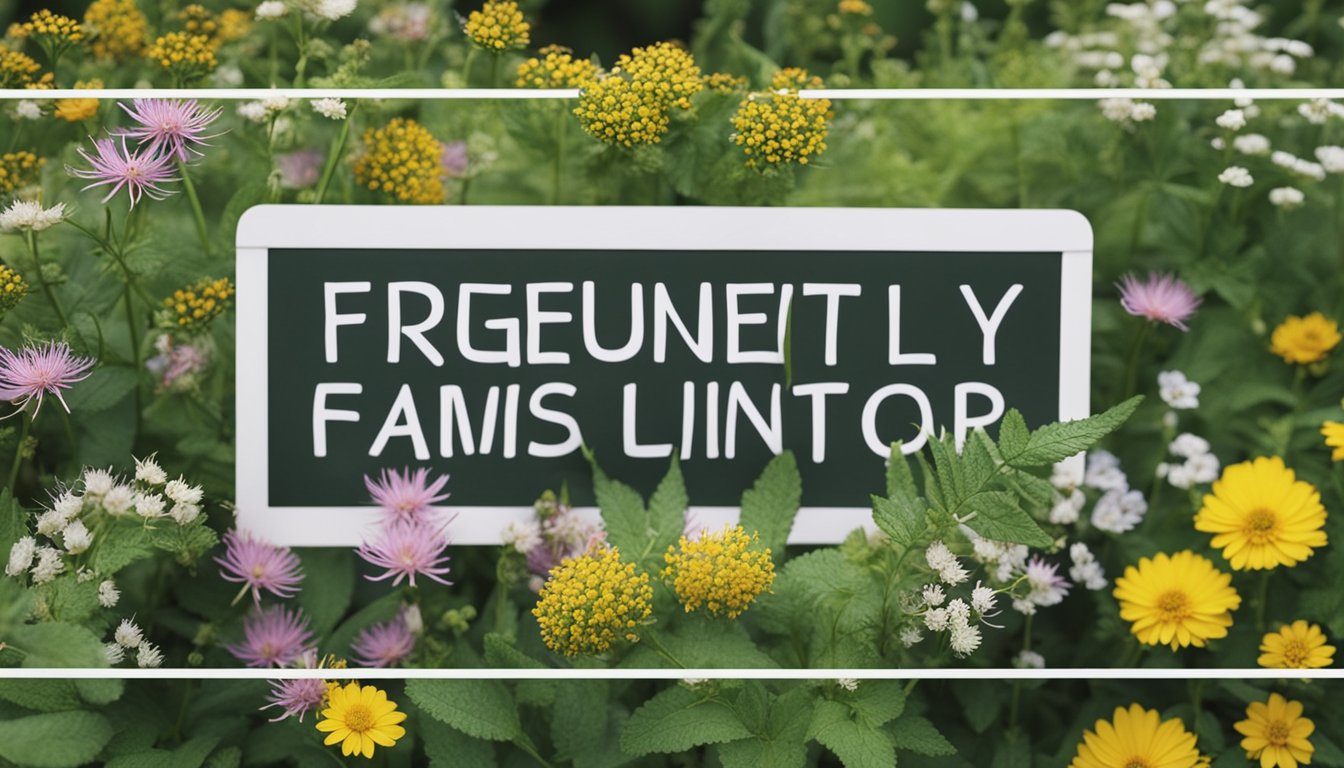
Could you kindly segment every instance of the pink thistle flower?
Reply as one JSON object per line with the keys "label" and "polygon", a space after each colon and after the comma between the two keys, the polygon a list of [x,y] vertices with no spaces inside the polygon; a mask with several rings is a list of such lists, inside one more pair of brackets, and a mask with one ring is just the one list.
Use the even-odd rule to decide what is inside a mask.
{"label": "pink thistle flower", "polygon": [[52,341],[41,345],[26,347],[16,352],[0,346],[0,398],[16,404],[21,412],[30,401],[37,400],[32,416],[36,417],[46,394],[54,395],[68,413],[69,409],[60,391],[89,376],[95,360],[74,355],[68,345],[63,342]]}
{"label": "pink thistle flower", "polygon": [[[302,679],[276,680],[270,682],[271,687],[268,702],[261,710],[277,707],[281,708],[281,714],[269,721],[278,722],[294,715],[301,723],[307,712],[320,707],[327,694],[327,682],[316,678],[304,678]],[[316,651],[310,650],[303,654],[296,668],[311,669],[317,667]]]}
{"label": "pink thistle flower", "polygon": [[292,664],[310,650],[309,645],[313,639],[307,621],[298,610],[291,611],[279,605],[251,613],[244,621],[244,637],[242,642],[236,645],[225,645],[226,650],[251,667],[282,667]]}
{"label": "pink thistle flower", "polygon": [[415,648],[416,638],[401,614],[391,621],[370,626],[357,635],[351,646],[355,659],[361,666],[374,667],[390,667],[410,654]]}
{"label": "pink thistle flower", "polygon": [[118,131],[118,135],[134,139],[152,155],[162,154],[168,159],[176,158],[186,163],[193,155],[200,158],[201,154],[188,145],[197,144],[205,146],[205,141],[215,135],[204,135],[204,130],[221,114],[221,108],[210,110],[204,109],[194,100],[182,101],[150,98],[133,100],[131,108],[124,103],[118,103],[137,125]]}
{"label": "pink thistle flower", "polygon": [[415,586],[416,574],[422,575],[447,586],[452,583],[440,577],[451,570],[445,565],[448,559],[444,552],[448,543],[447,538],[442,529],[420,520],[393,520],[381,528],[377,538],[371,542],[366,542],[357,549],[357,554],[372,565],[387,569],[385,573],[377,576],[367,576],[368,580],[378,581],[393,577],[393,586],[399,585],[405,577],[411,586]]}
{"label": "pink thistle flower", "polygon": [[222,557],[213,558],[221,567],[221,577],[226,580],[244,585],[233,602],[236,603],[250,588],[256,604],[260,604],[260,592],[265,589],[280,598],[289,598],[298,593],[303,578],[298,557],[288,548],[279,547],[254,538],[250,534],[228,531],[222,539],[226,549]]}
{"label": "pink thistle flower", "polygon": [[1149,320],[1166,323],[1187,332],[1185,321],[1191,317],[1202,302],[1186,284],[1171,274],[1159,274],[1150,272],[1147,280],[1143,282],[1133,275],[1126,275],[1118,286],[1121,291],[1120,305],[1131,315],[1144,317]]}
{"label": "pink thistle flower", "polygon": [[1038,556],[1034,556],[1027,565],[1025,572],[1026,582],[1030,590],[1026,599],[1038,606],[1049,606],[1058,604],[1069,592],[1071,585],[1067,579],[1057,574],[1058,564],[1049,563]]}
{"label": "pink thistle flower", "polygon": [[447,499],[450,494],[440,492],[449,479],[449,475],[443,475],[429,483],[429,470],[422,468],[412,472],[407,467],[400,474],[393,470],[383,469],[377,481],[366,475],[364,479],[365,485],[373,500],[385,512],[387,522],[414,520],[423,520],[431,510],[431,505]]}
{"label": "pink thistle flower", "polygon": [[101,202],[106,203],[124,186],[127,190],[133,208],[142,195],[155,200],[162,200],[173,192],[163,189],[158,185],[178,179],[172,175],[171,157],[157,154],[147,149],[130,152],[122,136],[120,150],[112,137],[93,140],[96,156],[90,154],[82,147],[77,150],[79,155],[91,165],[91,169],[79,169],[67,166],[67,173],[78,178],[94,180],[91,184],[83,187],[81,191],[104,185],[113,185],[111,190]]}

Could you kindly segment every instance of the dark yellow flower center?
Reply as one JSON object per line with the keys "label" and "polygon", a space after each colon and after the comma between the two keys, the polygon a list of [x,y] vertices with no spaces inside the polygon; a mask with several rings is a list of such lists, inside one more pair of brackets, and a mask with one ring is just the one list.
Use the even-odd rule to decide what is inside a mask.
{"label": "dark yellow flower center", "polygon": [[1181,621],[1189,618],[1192,614],[1188,595],[1183,590],[1170,590],[1159,596],[1156,605],[1161,621],[1168,622]]}
{"label": "dark yellow flower center", "polygon": [[1281,720],[1269,724],[1264,736],[1272,747],[1283,747],[1287,745],[1288,739],[1291,731],[1289,724]]}
{"label": "dark yellow flower center", "polygon": [[1270,540],[1277,525],[1277,516],[1273,511],[1262,508],[1258,508],[1251,511],[1246,517],[1243,528],[1245,534],[1253,544],[1264,544]]}
{"label": "dark yellow flower center", "polygon": [[1124,763],[1124,768],[1152,768],[1151,762],[1150,764],[1147,759],[1141,757],[1132,757]]}
{"label": "dark yellow flower center", "polygon": [[1285,642],[1283,649],[1282,654],[1288,666],[1293,667],[1303,667],[1311,652],[1306,642],[1300,639],[1295,638]]}
{"label": "dark yellow flower center", "polygon": [[362,704],[355,704],[347,709],[344,716],[344,724],[353,732],[362,733],[371,729],[375,722],[374,714],[368,707]]}

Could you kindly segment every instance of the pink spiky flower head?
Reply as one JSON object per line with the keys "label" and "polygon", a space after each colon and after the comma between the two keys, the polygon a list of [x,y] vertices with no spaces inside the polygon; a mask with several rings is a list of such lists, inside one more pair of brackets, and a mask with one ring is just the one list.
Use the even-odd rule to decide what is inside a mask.
{"label": "pink spiky flower head", "polygon": [[51,341],[44,344],[26,347],[16,352],[0,346],[0,399],[9,400],[21,410],[30,402],[37,401],[31,417],[36,417],[45,395],[54,395],[65,409],[70,411],[60,392],[89,375],[94,364],[94,359],[74,355],[68,345],[63,342]]}
{"label": "pink spiky flower head", "polygon": [[205,141],[215,135],[205,135],[204,130],[219,117],[221,109],[208,110],[201,107],[195,99],[183,100],[151,99],[134,99],[130,107],[123,103],[118,104],[136,124],[132,127],[118,131],[119,135],[137,140],[141,147],[155,155],[162,154],[171,159],[178,159],[185,163],[193,156],[200,157],[201,153],[193,149],[191,145],[206,145]]}
{"label": "pink spiky flower head", "polygon": [[92,180],[91,184],[84,186],[81,191],[104,185],[112,185],[111,189],[101,202],[106,203],[124,186],[127,190],[132,208],[143,195],[157,201],[166,197],[173,191],[160,188],[160,184],[177,180],[172,171],[172,160],[170,156],[157,154],[146,147],[133,152],[126,147],[124,135],[119,145],[112,137],[93,140],[95,154],[91,154],[81,147],[77,150],[79,155],[91,165],[90,169],[80,169],[67,166],[67,173],[78,178]]}
{"label": "pink spiky flower head", "polygon": [[362,666],[375,667],[390,667],[410,654],[415,649],[416,637],[402,615],[400,614],[392,620],[384,623],[372,625],[357,635],[351,646],[355,660]]}
{"label": "pink spiky flower head", "polygon": [[399,585],[403,579],[408,579],[410,585],[415,586],[416,575],[421,575],[445,585],[451,585],[441,576],[451,571],[446,565],[449,558],[444,553],[448,543],[443,527],[415,519],[392,521],[383,526],[372,541],[367,541],[356,550],[359,556],[371,564],[386,569],[381,575],[365,577],[376,582],[393,577],[393,586]]}
{"label": "pink spiky flower head", "polygon": [[1134,275],[1126,275],[1118,286],[1121,291],[1120,304],[1129,314],[1168,324],[1185,331],[1189,330],[1185,323],[1195,312],[1202,300],[1196,296],[1189,286],[1171,274],[1161,274],[1150,272],[1147,280],[1142,282]]}
{"label": "pink spiky flower head", "polygon": [[426,520],[432,506],[448,498],[449,494],[440,493],[450,477],[444,474],[431,482],[428,469],[420,468],[413,472],[407,467],[401,473],[387,469],[382,470],[377,480],[365,475],[364,481],[371,498],[383,510],[387,522],[411,520]]}
{"label": "pink spiky flower head", "polygon": [[[271,718],[270,722],[277,722],[290,717],[297,717],[300,723],[307,712],[319,708],[327,694],[327,682],[318,678],[300,678],[271,681],[271,691],[268,698],[268,703],[259,709],[280,708],[281,712],[277,717]],[[317,667],[316,652],[311,649],[302,655],[296,667],[310,669]]]}
{"label": "pink spiky flower head", "polygon": [[244,638],[240,644],[224,646],[230,653],[250,667],[282,667],[292,664],[310,650],[312,639],[307,620],[298,610],[291,611],[281,606],[273,606],[251,613],[244,621]]}
{"label": "pink spiky flower head", "polygon": [[262,590],[268,591],[280,598],[289,598],[298,593],[303,578],[298,557],[288,548],[275,546],[255,538],[248,533],[229,531],[222,537],[225,548],[224,556],[213,558],[221,567],[221,577],[228,581],[244,584],[234,602],[250,589],[256,604],[260,604]]}

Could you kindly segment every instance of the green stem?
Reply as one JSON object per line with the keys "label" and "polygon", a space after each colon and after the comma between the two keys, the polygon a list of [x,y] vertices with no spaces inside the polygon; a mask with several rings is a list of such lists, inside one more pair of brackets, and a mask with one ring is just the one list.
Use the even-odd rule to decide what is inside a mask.
{"label": "green stem", "polygon": [[539,764],[547,768],[551,768],[551,764],[540,755],[530,741],[531,740],[524,737],[515,738],[512,743],[532,758]]}
{"label": "green stem", "polygon": [[1265,632],[1265,610],[1267,603],[1267,597],[1269,580],[1271,571],[1269,569],[1262,571],[1257,590],[1255,614],[1256,618],[1256,627],[1259,632]]}
{"label": "green stem", "polygon": [[316,194],[314,204],[321,204],[328,188],[334,169],[343,153],[348,137],[351,122],[354,118],[354,113],[357,108],[357,102],[352,102],[350,109],[339,133],[330,150]]}
{"label": "green stem", "polygon": [[565,102],[558,102],[558,109],[556,125],[556,151],[553,159],[552,204],[559,205],[561,200],[562,180],[565,148],[565,139],[567,120],[567,111]]}
{"label": "green stem", "polygon": [[653,650],[677,668],[686,669],[685,665],[679,661],[676,657],[667,650],[658,637],[657,633],[652,627],[648,627],[644,633],[644,639]]}
{"label": "green stem", "polygon": [[57,315],[63,328],[69,325],[64,309],[56,297],[52,288],[43,275],[36,233],[29,229],[26,237],[28,248],[34,264],[35,273],[40,286]]}
{"label": "green stem", "polygon": [[72,457],[78,456],[77,442],[71,419],[69,413],[63,407],[57,410],[60,413],[65,434],[69,443]]}
{"label": "green stem", "polygon": [[25,410],[20,412],[21,423],[20,432],[9,476],[7,487],[13,495],[17,480],[23,456],[24,446],[28,437],[31,424],[31,420]]}
{"label": "green stem", "polygon": [[474,45],[469,50],[465,59],[463,67],[463,83],[464,87],[470,88],[471,84],[470,77],[473,66],[478,50]]}
{"label": "green stem", "polygon": [[911,678],[907,683],[904,689],[904,693],[908,696],[914,689],[920,680],[919,678]]}
{"label": "green stem", "polygon": [[204,252],[208,257],[210,249],[206,223],[201,205],[195,188],[187,171],[187,166],[178,158],[176,164],[182,179],[184,189],[190,202],[197,234]]}
{"label": "green stem", "polygon": [[1140,356],[1144,343],[1154,324],[1152,321],[1145,321],[1135,336],[1126,363],[1124,393],[1122,399],[1130,398],[1136,391],[1138,366]]}
{"label": "green stem", "polygon": [[1203,678],[1190,680],[1190,690],[1192,710],[1192,730],[1197,729],[1202,709],[1202,700],[1204,688],[1206,682]]}

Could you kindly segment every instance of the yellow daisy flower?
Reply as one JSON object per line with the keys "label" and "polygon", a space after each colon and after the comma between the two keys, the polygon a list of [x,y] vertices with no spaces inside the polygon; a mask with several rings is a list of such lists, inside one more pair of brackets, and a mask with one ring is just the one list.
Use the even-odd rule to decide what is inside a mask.
{"label": "yellow daisy flower", "polygon": [[1174,650],[1185,646],[1205,647],[1207,640],[1225,637],[1232,622],[1231,612],[1240,606],[1241,599],[1231,584],[1231,575],[1219,571],[1208,559],[1186,549],[1173,555],[1159,554],[1152,558],[1141,558],[1137,566],[1128,566],[1123,576],[1117,579],[1114,595],[1120,604],[1120,616],[1131,623],[1131,631],[1141,643],[1152,645],[1167,644]]}
{"label": "yellow daisy flower", "polygon": [[406,713],[397,711],[397,704],[387,698],[386,692],[371,685],[362,686],[353,681],[342,687],[332,687],[329,692],[328,708],[322,711],[322,719],[317,722],[316,729],[328,734],[324,741],[325,745],[341,744],[342,754],[348,756],[359,754],[371,759],[376,746],[391,747],[407,733],[400,723],[406,719]]}
{"label": "yellow daisy flower", "polygon": [[1314,312],[1304,317],[1290,316],[1275,328],[1271,336],[1271,352],[1282,357],[1287,363],[1307,364],[1321,361],[1340,342],[1341,338],[1336,321],[1326,318],[1321,312]]}
{"label": "yellow daisy flower", "polygon": [[1324,438],[1327,446],[1333,449],[1332,456],[1332,461],[1339,461],[1344,460],[1344,423],[1329,421],[1323,423],[1320,431]]}
{"label": "yellow daisy flower", "polygon": [[1300,702],[1287,700],[1277,693],[1272,693],[1267,702],[1251,702],[1246,711],[1248,719],[1235,724],[1235,730],[1244,736],[1240,744],[1249,759],[1259,761],[1261,768],[1296,768],[1300,764],[1309,764],[1314,750],[1308,738],[1314,730],[1314,723],[1309,719],[1302,717],[1303,707]]}
{"label": "yellow daisy flower", "polygon": [[1207,763],[1196,748],[1196,736],[1186,730],[1180,718],[1162,721],[1157,710],[1147,710],[1135,703],[1126,708],[1116,707],[1112,721],[1097,720],[1093,730],[1085,731],[1083,739],[1069,768],[1193,768]]}
{"label": "yellow daisy flower", "polygon": [[1259,649],[1262,655],[1257,659],[1261,667],[1301,669],[1329,667],[1333,659],[1334,647],[1326,644],[1326,637],[1318,625],[1308,623],[1304,620],[1298,620],[1276,631],[1265,634]]}
{"label": "yellow daisy flower", "polygon": [[1317,490],[1310,484],[1296,479],[1294,472],[1286,467],[1279,457],[1261,458],[1226,467],[1220,479],[1214,483],[1194,521],[1196,530],[1213,534],[1212,547],[1223,549],[1223,555],[1235,570],[1271,569],[1283,564],[1290,567],[1310,557],[1314,548],[1326,546],[1327,538],[1324,528],[1326,513]]}

